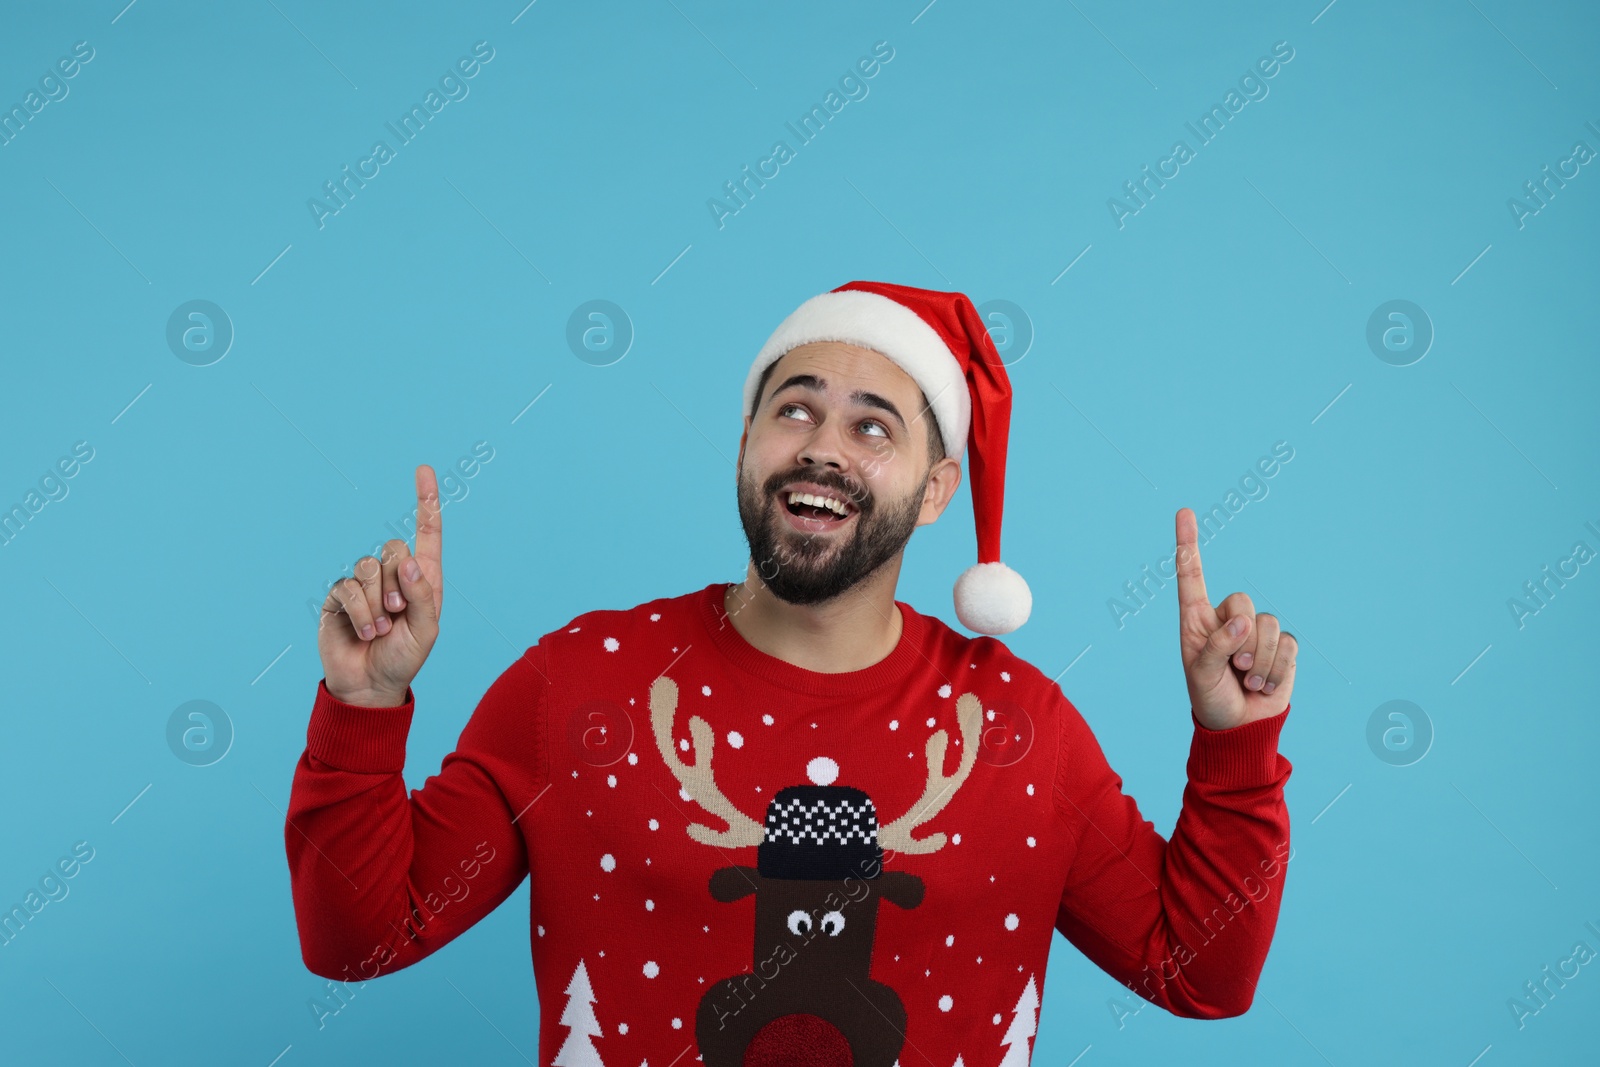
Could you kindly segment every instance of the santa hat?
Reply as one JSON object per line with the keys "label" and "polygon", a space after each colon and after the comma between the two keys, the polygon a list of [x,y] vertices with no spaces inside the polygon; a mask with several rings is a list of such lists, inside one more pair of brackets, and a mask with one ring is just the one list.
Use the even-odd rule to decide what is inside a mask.
{"label": "santa hat", "polygon": [[1005,367],[978,312],[966,295],[870,281],[854,281],[805,301],[779,325],[757,355],[745,382],[743,411],[751,411],[762,372],[791,349],[811,342],[838,341],[874,350],[895,362],[918,384],[938,422],[946,454],[959,461],[970,445],[969,471],[976,529],[978,563],[964,571],[954,586],[955,613],[962,624],[975,632],[992,635],[1008,634],[1025,623],[1031,611],[1031,591],[1021,576],[999,560],[1006,455],[1012,395]]}

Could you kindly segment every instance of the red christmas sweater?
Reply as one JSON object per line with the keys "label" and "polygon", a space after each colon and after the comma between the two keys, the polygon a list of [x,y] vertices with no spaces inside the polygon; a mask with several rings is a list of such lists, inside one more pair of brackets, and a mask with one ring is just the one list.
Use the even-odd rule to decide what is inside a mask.
{"label": "red christmas sweater", "polygon": [[1194,725],[1181,812],[1169,841],[1141,816],[1084,720],[1057,685],[992,637],[969,638],[899,602],[904,632],[891,655],[864,670],[813,673],[755,649],[731,625],[719,582],[683,596],[584,614],[542,637],[490,685],[437,774],[409,793],[402,775],[414,694],[393,709],[345,705],[319,682],[304,753],[295,770],[285,836],[302,956],[312,973],[350,983],[415,964],[472,926],[531,875],[530,943],[540,1012],[539,1065],[751,1067],[803,1062],[809,1065],[1014,1067],[1030,1058],[1053,929],[1132,991],[1181,1017],[1231,1017],[1249,1008],[1275,926],[1290,847],[1283,788],[1292,766],[1276,749],[1285,713],[1224,731]]}

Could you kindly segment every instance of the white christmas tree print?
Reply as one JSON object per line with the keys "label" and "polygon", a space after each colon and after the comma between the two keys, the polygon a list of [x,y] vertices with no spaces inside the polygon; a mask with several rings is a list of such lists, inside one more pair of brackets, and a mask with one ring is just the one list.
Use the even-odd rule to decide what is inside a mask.
{"label": "white christmas tree print", "polygon": [[1000,1044],[1007,1047],[1007,1051],[999,1067],[1027,1067],[1031,1055],[1029,1039],[1036,1035],[1037,1012],[1040,1002],[1034,979],[1031,975],[1013,1011],[1013,1018]]}
{"label": "white christmas tree print", "polygon": [[565,991],[568,998],[558,1022],[571,1030],[552,1063],[552,1067],[604,1067],[603,1061],[590,1038],[604,1036],[592,1005],[596,1000],[584,962],[581,959]]}

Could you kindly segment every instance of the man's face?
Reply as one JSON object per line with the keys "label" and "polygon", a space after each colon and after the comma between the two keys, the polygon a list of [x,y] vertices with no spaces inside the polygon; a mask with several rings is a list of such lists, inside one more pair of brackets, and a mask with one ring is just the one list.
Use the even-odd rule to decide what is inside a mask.
{"label": "man's face", "polygon": [[[883,354],[841,342],[819,342],[792,349],[774,365],[741,442],[738,472],[738,502],[740,517],[758,575],[779,599],[795,604],[819,604],[847,591],[902,551],[916,526],[935,521],[959,483],[959,464],[946,457],[929,466],[927,403],[915,381]],[[806,504],[795,496],[802,493],[835,501],[834,507]]]}

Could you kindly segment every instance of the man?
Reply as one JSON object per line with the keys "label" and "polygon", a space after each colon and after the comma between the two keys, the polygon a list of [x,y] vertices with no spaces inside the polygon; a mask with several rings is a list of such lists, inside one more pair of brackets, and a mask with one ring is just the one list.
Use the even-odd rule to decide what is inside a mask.
{"label": "man", "polygon": [[893,598],[907,539],[949,505],[969,449],[980,562],[956,583],[957,617],[988,636],[1016,629],[1032,607],[1027,584],[998,558],[1010,387],[979,314],[964,295],[857,281],[807,301],[776,330],[748,370],[737,473],[738,510],[752,553],[743,579],[624,610],[593,610],[544,635],[489,687],[438,774],[409,796],[402,775],[415,678],[436,638],[442,589],[439,511],[433,470],[419,466],[416,555],[397,539],[328,595],[318,641],[325,669],[293,785],[286,840],[304,962],[318,976],[357,982],[413,964],[448,943],[505,899],[532,872],[530,934],[540,1011],[539,1064],[765,1065],[1027,1064],[1053,929],[1139,995],[1180,1016],[1217,1019],[1247,1010],[1275,927],[1290,845],[1283,787],[1292,767],[1276,750],[1294,681],[1296,641],[1241,593],[1208,602],[1191,510],[1176,515],[1180,642],[1194,729],[1183,808],[1169,841],[1140,816],[1083,719],[1054,683],[991,636],[968,638]]}

